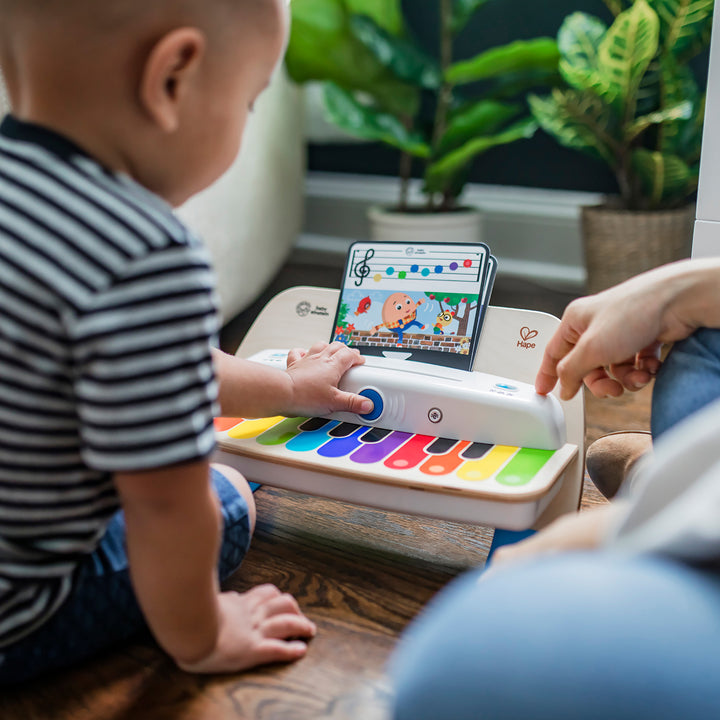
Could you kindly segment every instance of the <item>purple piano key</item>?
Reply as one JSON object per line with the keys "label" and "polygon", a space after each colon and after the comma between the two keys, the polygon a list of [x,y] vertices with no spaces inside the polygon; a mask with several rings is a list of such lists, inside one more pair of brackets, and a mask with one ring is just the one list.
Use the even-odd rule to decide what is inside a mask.
{"label": "purple piano key", "polygon": [[390,454],[412,436],[412,433],[396,431],[389,435],[383,440],[377,443],[370,443],[364,444],[361,448],[351,455],[350,460],[359,463],[363,463],[367,464],[381,461]]}

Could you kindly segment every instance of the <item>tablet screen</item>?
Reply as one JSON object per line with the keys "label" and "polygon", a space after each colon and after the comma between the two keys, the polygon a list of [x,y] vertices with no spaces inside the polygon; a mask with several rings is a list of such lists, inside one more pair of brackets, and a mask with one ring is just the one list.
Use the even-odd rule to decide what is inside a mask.
{"label": "tablet screen", "polygon": [[359,242],[352,245],[348,254],[332,338],[359,349],[362,354],[417,361],[467,370],[471,370],[497,265],[485,244]]}

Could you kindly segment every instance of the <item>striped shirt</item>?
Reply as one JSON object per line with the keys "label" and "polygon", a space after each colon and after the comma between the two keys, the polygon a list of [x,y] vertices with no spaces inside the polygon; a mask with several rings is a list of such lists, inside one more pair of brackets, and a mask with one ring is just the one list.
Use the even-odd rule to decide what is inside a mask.
{"label": "striped shirt", "polygon": [[96,547],[118,505],[112,472],[146,470],[207,457],[214,447],[213,419],[218,396],[210,350],[218,329],[213,276],[205,249],[175,216],[169,206],[126,176],[109,172],[72,143],[49,130],[8,117],[0,127],[0,648],[20,639],[44,623],[68,595],[77,563]]}

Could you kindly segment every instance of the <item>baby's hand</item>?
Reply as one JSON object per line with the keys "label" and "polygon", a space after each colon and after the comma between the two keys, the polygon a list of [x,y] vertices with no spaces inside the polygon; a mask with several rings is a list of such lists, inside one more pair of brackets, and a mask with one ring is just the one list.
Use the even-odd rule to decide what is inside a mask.
{"label": "baby's hand", "polygon": [[364,397],[339,390],[337,385],[344,373],[353,366],[364,363],[364,359],[356,349],[351,349],[338,341],[331,344],[319,343],[313,346],[307,351],[296,349],[288,353],[287,373],[291,377],[293,389],[291,411],[297,416],[315,416],[340,411],[362,414],[371,412],[373,408],[372,401]]}
{"label": "baby's hand", "polygon": [[219,673],[236,672],[269,663],[294,661],[304,656],[307,650],[307,642],[296,638],[312,638],[316,632],[316,625],[302,614],[295,599],[290,594],[283,594],[275,586],[267,584],[258,586],[245,593],[226,592],[219,595],[220,613],[220,625],[218,641],[212,653],[202,660],[191,664],[178,663],[182,670],[195,673]]}

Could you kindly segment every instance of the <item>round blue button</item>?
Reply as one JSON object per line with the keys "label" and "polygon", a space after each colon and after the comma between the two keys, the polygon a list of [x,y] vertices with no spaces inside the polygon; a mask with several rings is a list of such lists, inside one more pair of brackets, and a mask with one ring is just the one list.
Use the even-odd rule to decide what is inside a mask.
{"label": "round blue button", "polygon": [[367,388],[360,391],[358,394],[372,400],[374,406],[372,411],[368,413],[359,415],[360,418],[364,420],[373,421],[380,417],[383,411],[384,407],[382,396],[375,390]]}

